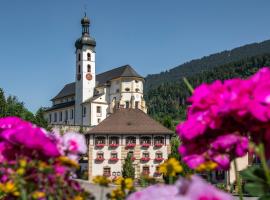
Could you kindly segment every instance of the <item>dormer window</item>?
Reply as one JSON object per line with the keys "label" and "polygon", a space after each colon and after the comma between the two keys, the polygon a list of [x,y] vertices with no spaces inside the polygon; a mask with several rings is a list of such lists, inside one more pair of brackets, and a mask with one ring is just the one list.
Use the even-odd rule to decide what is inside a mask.
{"label": "dormer window", "polygon": [[91,54],[89,53],[87,53],[87,60],[90,61],[91,61]]}
{"label": "dormer window", "polygon": [[89,64],[87,67],[87,72],[91,72],[91,66]]}

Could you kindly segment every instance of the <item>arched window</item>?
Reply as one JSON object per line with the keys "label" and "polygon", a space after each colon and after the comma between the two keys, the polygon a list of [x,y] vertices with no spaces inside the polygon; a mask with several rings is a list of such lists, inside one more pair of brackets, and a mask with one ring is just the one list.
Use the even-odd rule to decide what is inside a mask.
{"label": "arched window", "polygon": [[78,61],[82,60],[81,59],[81,54],[79,52],[78,57]]}
{"label": "arched window", "polygon": [[78,71],[79,75],[81,72],[81,67],[82,66],[78,65]]}
{"label": "arched window", "polygon": [[87,60],[90,61],[91,61],[91,54],[89,53],[87,53]]}
{"label": "arched window", "polygon": [[91,66],[89,65],[87,65],[87,72],[91,72]]}

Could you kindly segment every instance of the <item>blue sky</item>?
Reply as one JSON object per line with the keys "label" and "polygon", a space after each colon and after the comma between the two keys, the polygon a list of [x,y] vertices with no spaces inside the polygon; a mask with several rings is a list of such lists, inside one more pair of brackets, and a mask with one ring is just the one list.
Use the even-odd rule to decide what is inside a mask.
{"label": "blue sky", "polygon": [[50,106],[50,99],[67,83],[74,81],[75,77],[75,54],[74,42],[81,34],[80,20],[84,12],[84,5],[87,5],[86,11],[91,20],[91,35],[97,40],[96,55],[96,71],[99,73],[126,64],[131,64],[141,76],[161,72],[193,59],[246,44],[270,39],[270,0],[264,0],[164,0],[45,0],[0,0],[0,85],[5,91],[7,95],[16,95],[31,111],[35,111],[41,106]]}

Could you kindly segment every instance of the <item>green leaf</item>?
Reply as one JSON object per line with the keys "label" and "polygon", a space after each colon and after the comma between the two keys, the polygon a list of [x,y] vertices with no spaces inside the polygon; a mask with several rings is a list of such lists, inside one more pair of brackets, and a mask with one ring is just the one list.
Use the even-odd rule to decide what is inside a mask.
{"label": "green leaf", "polygon": [[241,177],[245,180],[247,181],[251,181],[256,182],[264,183],[266,182],[263,169],[261,167],[255,166],[251,166],[253,167],[250,167],[240,172]]}
{"label": "green leaf", "polygon": [[246,190],[250,195],[255,196],[261,196],[267,193],[267,189],[266,185],[261,184],[257,182],[258,183],[246,183],[244,187],[245,188],[245,192]]}
{"label": "green leaf", "polygon": [[266,194],[266,195],[261,196],[258,200],[270,200],[270,194]]}

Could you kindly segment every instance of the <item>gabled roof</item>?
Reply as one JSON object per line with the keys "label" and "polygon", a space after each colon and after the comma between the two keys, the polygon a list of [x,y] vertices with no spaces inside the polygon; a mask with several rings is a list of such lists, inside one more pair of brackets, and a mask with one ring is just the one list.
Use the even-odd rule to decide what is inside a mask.
{"label": "gabled roof", "polygon": [[88,134],[173,134],[173,131],[170,130],[165,127],[153,119],[145,113],[142,111],[138,109],[119,109],[104,120],[99,124],[89,131]]}
{"label": "gabled roof", "polygon": [[67,84],[66,84],[62,90],[52,99],[50,100],[53,100],[64,97],[69,96],[75,95],[75,82]]}
{"label": "gabled roof", "polygon": [[[109,81],[116,78],[123,77],[135,77],[144,78],[138,74],[130,65],[125,65],[120,67],[119,67],[102,73],[97,75],[96,76],[96,85],[99,86],[106,84]],[[67,84],[66,84],[62,90],[52,99],[50,100],[53,100],[65,97],[75,95],[75,82]]]}

